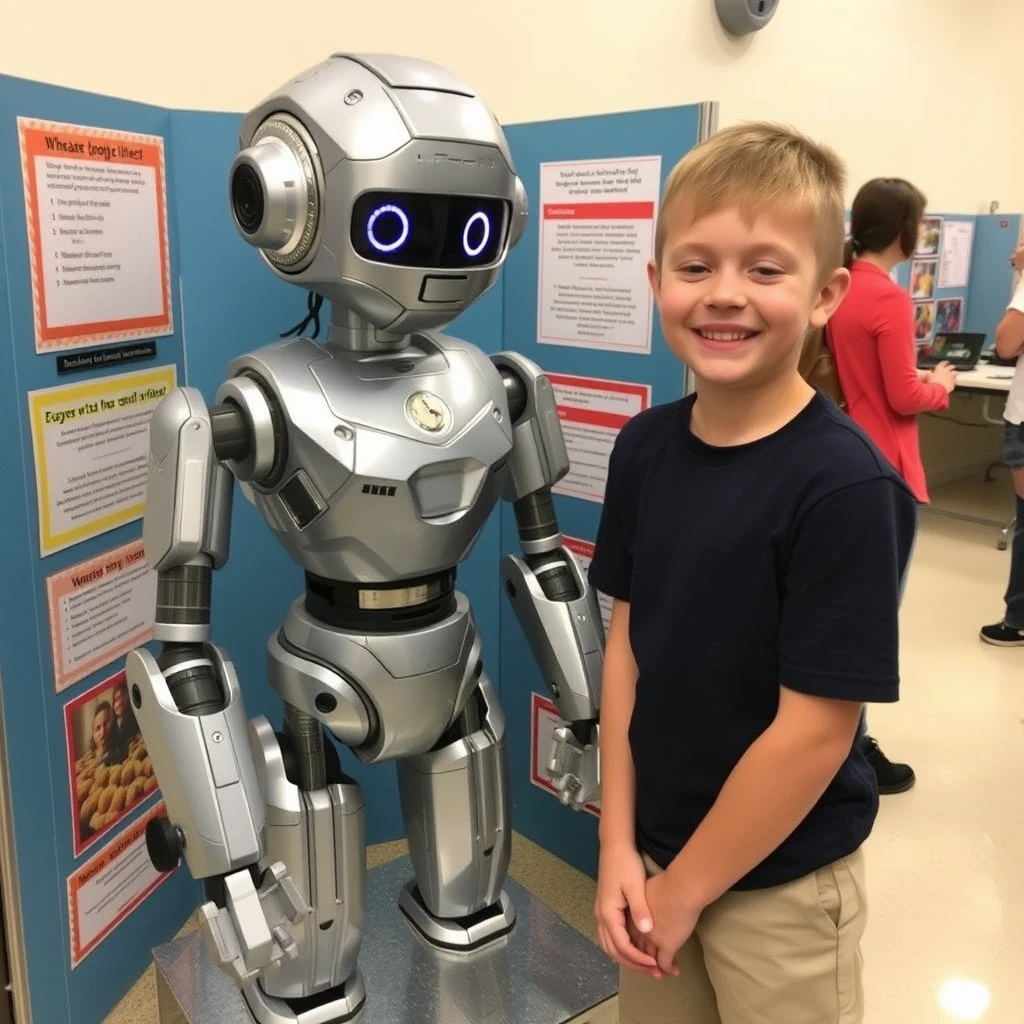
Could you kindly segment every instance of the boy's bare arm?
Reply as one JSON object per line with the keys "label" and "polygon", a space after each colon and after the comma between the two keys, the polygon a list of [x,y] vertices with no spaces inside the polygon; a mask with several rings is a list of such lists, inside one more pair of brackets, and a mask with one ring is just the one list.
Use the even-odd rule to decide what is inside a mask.
{"label": "boy's bare arm", "polygon": [[810,812],[851,751],[862,707],[860,703],[811,696],[782,687],[778,714],[765,732],[751,745],[730,774],[709,813],[668,868],[669,888],[681,907],[694,911],[710,904],[778,848]]}
{"label": "boy's bare arm", "polygon": [[599,833],[601,843],[610,845],[622,841],[635,845],[635,771],[629,743],[628,732],[634,704],[638,671],[629,640],[630,603],[615,599],[606,642],[600,713],[601,810]]}

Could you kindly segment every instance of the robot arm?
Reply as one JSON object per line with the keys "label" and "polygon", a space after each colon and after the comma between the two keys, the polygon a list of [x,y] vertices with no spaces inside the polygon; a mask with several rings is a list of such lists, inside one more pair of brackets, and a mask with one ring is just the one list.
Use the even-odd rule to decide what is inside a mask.
{"label": "robot arm", "polygon": [[163,644],[157,657],[145,647],[131,651],[126,658],[127,680],[139,727],[153,762],[168,812],[146,829],[150,859],[159,870],[172,870],[183,856],[193,877],[204,881],[214,900],[203,907],[208,934],[222,962],[233,966],[237,979],[244,980],[295,947],[286,922],[297,920],[305,906],[296,889],[277,864],[261,874],[258,865],[263,853],[264,807],[258,784],[243,701],[233,665],[210,640],[210,595],[212,572],[227,560],[233,479],[223,461],[233,459],[239,475],[257,470],[270,456],[263,451],[274,432],[259,428],[271,418],[257,384],[238,377],[224,385],[228,401],[210,411],[196,389],[179,387],[159,404],[150,422],[150,452],[143,538],[148,566],[158,572],[155,639]]}
{"label": "robot arm", "polygon": [[523,557],[508,555],[501,566],[503,583],[564,724],[556,729],[548,769],[563,803],[577,809],[599,796],[598,724],[604,641],[603,624],[596,596],[574,555],[563,545],[551,497],[551,487],[568,472],[569,464],[551,384],[534,363],[515,353],[503,352],[493,357],[505,383],[513,429],[513,443],[505,497],[513,502]]}

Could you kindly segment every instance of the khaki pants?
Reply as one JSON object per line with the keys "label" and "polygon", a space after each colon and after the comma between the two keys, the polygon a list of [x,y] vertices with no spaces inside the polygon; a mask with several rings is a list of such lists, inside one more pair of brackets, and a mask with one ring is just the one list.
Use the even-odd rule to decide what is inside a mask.
{"label": "khaki pants", "polygon": [[[628,970],[620,971],[619,1024],[862,1024],[864,1009],[860,942],[867,918],[863,851],[859,851],[796,881],[764,890],[727,893],[703,911],[693,935],[676,955],[680,976],[657,979]],[[660,870],[645,857],[649,872]]]}

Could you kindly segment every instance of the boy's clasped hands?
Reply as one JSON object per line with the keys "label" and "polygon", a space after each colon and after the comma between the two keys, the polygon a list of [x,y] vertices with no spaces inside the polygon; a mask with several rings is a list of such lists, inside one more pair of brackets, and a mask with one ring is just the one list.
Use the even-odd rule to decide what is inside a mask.
{"label": "boy's clasped hands", "polygon": [[679,973],[675,956],[692,934],[702,909],[696,902],[687,899],[685,889],[672,874],[672,868],[648,878],[643,860],[633,844],[625,842],[611,846],[602,843],[595,906],[598,937],[603,950],[622,967],[658,978]]}

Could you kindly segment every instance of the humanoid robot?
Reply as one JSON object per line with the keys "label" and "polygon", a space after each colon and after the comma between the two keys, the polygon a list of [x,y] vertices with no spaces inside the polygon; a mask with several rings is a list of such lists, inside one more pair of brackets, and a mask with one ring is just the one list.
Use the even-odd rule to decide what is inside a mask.
{"label": "humanoid robot", "polygon": [[[235,980],[260,1024],[325,1024],[360,1018],[367,995],[358,966],[366,882],[363,793],[343,771],[331,736],[365,764],[394,761],[414,876],[398,898],[408,922],[434,948],[467,953],[502,939],[514,925],[515,910],[503,888],[511,851],[505,721],[482,660],[482,639],[455,576],[499,499],[513,502],[523,553],[502,560],[502,581],[563,720],[553,743],[550,768],[565,804],[577,808],[598,796],[597,725],[604,639],[597,599],[559,532],[549,491],[569,468],[551,384],[530,360],[507,351],[490,357],[468,342],[437,333],[492,285],[527,220],[527,199],[497,121],[471,89],[449,72],[426,62],[396,56],[339,54],[301,73],[243,118],[239,151],[229,174],[234,226],[277,276],[331,302],[332,318],[324,344],[299,336],[237,357],[209,407],[196,389],[180,387],[163,399],[152,417],[144,539],[147,562],[159,574],[155,635],[162,649],[129,652],[127,674],[138,723],[152,757],[168,812],[146,835],[151,859],[163,871],[185,860],[192,876],[204,882],[203,927],[215,959]],[[233,477],[305,576],[305,588],[268,642],[267,679],[284,704],[280,731],[262,717],[247,720],[233,663],[210,639],[211,575],[227,561]]]}

